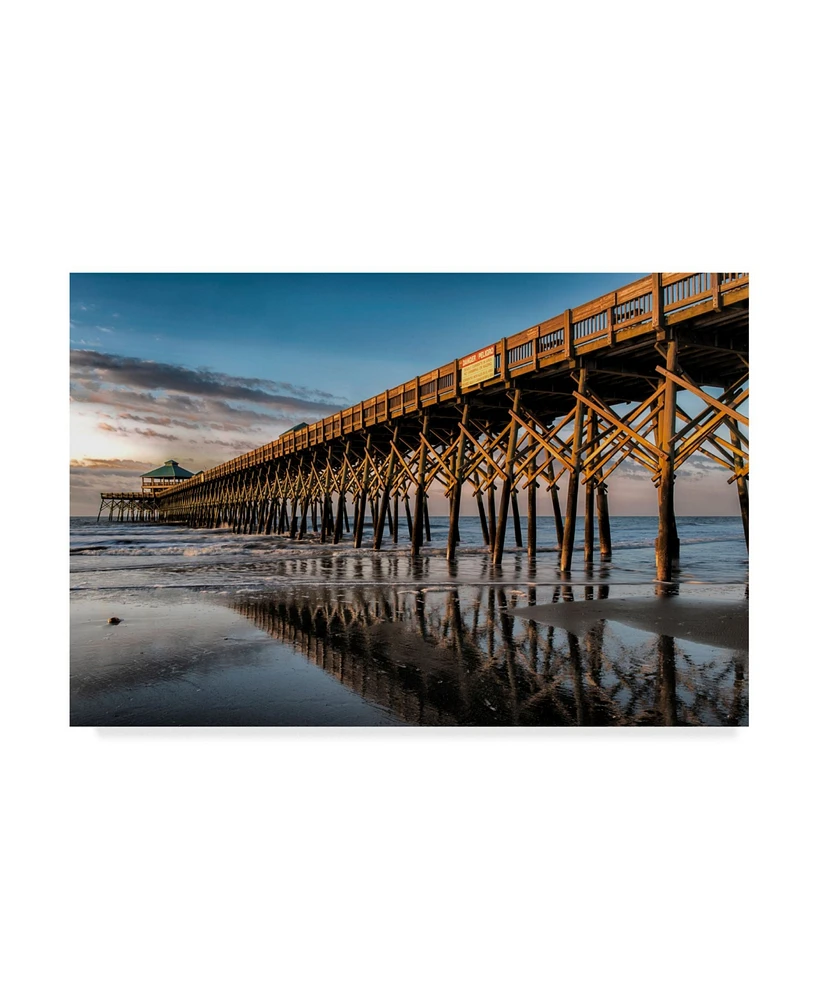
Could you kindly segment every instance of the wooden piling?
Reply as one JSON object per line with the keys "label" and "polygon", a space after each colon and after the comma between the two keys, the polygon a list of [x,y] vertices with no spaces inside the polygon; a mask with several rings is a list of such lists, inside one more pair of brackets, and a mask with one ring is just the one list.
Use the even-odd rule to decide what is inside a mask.
{"label": "wooden piling", "polygon": [[308,498],[305,494],[302,501],[302,513],[298,533],[298,539],[302,540],[306,533],[310,503]]}
{"label": "wooden piling", "polygon": [[326,493],[323,498],[321,516],[320,540],[322,544],[326,542],[329,529],[329,522],[331,506],[331,497]]}
{"label": "wooden piling", "polygon": [[557,545],[560,551],[562,547],[564,530],[559,498],[559,485],[554,481],[553,460],[549,459],[547,471],[550,482],[548,489],[551,495]]}
{"label": "wooden piling", "polygon": [[482,492],[478,489],[475,495],[477,504],[483,538],[485,546],[490,546],[490,534],[488,526],[485,507]]}
{"label": "wooden piling", "polygon": [[[594,506],[595,480],[593,476],[589,476],[586,480],[585,487],[584,530],[584,561],[586,566],[592,565],[594,560],[594,542],[595,538],[594,527]],[[588,441],[594,441],[597,431],[597,413],[591,412],[587,421]]]}
{"label": "wooden piling", "polygon": [[[517,421],[512,419],[508,434],[508,440],[504,470],[503,484],[500,501],[499,514],[494,532],[492,562],[496,565],[501,564],[504,548],[509,506],[512,495],[514,476],[514,460],[516,456],[516,450],[518,427]],[[517,389],[514,394],[511,414],[517,416],[519,412],[521,396],[521,390]]]}
{"label": "wooden piling", "polygon": [[390,491],[392,490],[396,464],[396,451],[399,440],[399,430],[397,425],[393,432],[384,488],[377,523],[373,522],[375,526],[373,548],[378,551],[381,547],[386,517],[390,512]]}
{"label": "wooden piling", "polygon": [[364,451],[364,460],[361,472],[361,491],[356,500],[355,508],[357,516],[357,521],[352,543],[355,548],[359,549],[364,536],[364,522],[366,518],[366,504],[369,485],[369,450],[372,446],[372,435],[367,433]]}
{"label": "wooden piling", "polygon": [[428,414],[424,416],[423,421],[418,463],[417,484],[415,499],[414,528],[412,534],[411,551],[413,556],[417,556],[422,545],[423,523],[423,505],[425,498],[425,483],[427,450],[426,441],[428,436],[429,418]]}
{"label": "wooden piling", "polygon": [[298,527],[297,506],[297,497],[292,497],[292,509],[290,519],[290,523],[289,536],[291,539],[295,539]]}
{"label": "wooden piling", "polygon": [[537,524],[536,522],[537,514],[537,494],[538,485],[536,479],[532,479],[528,486],[527,491],[528,508],[527,513],[527,552],[529,560],[534,560],[536,556]]}
{"label": "wooden piling", "polygon": [[493,483],[488,487],[488,524],[489,544],[493,552],[496,544],[497,530],[496,504],[495,502],[495,487]]}
{"label": "wooden piling", "polygon": [[363,465],[361,475],[361,490],[358,499],[360,502],[355,504],[358,516],[353,542],[354,548],[360,548],[362,543],[368,493],[368,485],[370,458],[371,438],[371,434],[368,434],[366,440]]}
{"label": "wooden piling", "polygon": [[[340,540],[343,534],[343,526],[346,519],[345,493],[348,458],[351,443],[347,442],[345,448],[341,469],[341,473],[333,539],[333,543],[337,544]],[[349,527],[347,522],[347,532]]]}
{"label": "wooden piling", "polygon": [[[658,535],[656,541],[656,558],[657,580],[664,582],[671,581],[675,544],[674,487],[674,463],[675,447],[672,439],[675,433],[676,401],[676,384],[671,378],[665,378],[663,404],[658,426],[659,446],[661,450],[659,461],[660,472],[658,496],[659,516]],[[676,340],[669,340],[667,345],[666,370],[671,373],[676,373],[677,345]]]}
{"label": "wooden piling", "polygon": [[469,419],[469,405],[467,402],[463,409],[454,466],[450,513],[450,520],[447,544],[447,559],[452,560],[455,555],[455,551],[459,538],[458,528],[461,505],[466,438],[466,431]]}
{"label": "wooden piling", "polygon": [[[737,489],[746,547],[749,552],[749,494],[747,478],[743,473],[744,466],[741,457],[734,453],[733,458]],[[740,449],[742,444],[738,431],[737,421],[730,418],[727,422],[730,432],[732,444],[735,448]]]}
{"label": "wooden piling", "polygon": [[599,552],[601,561],[610,561],[612,552],[611,535],[607,493],[608,488],[606,483],[599,483],[597,489],[597,511],[599,535]]}
{"label": "wooden piling", "polygon": [[356,494],[353,503],[353,525],[352,529],[353,539],[353,545],[358,537],[359,528],[358,528],[361,515],[361,511],[360,494]]}
{"label": "wooden piling", "polygon": [[515,539],[515,544],[518,549],[523,547],[520,515],[516,489],[512,489],[511,497],[511,501]]}
{"label": "wooden piling", "polygon": [[[581,452],[585,405],[577,398],[575,410],[570,476],[561,549],[560,569],[563,573],[571,570],[575,534],[578,493],[582,459]],[[578,390],[581,395],[585,391],[586,369],[580,368],[579,373]]]}

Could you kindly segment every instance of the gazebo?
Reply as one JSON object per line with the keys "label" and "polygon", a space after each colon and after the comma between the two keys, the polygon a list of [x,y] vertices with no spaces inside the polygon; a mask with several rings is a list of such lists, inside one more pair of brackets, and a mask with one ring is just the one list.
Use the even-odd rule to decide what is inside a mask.
{"label": "gazebo", "polygon": [[193,477],[193,473],[180,467],[175,460],[170,459],[162,466],[142,475],[142,492],[154,494],[168,488]]}

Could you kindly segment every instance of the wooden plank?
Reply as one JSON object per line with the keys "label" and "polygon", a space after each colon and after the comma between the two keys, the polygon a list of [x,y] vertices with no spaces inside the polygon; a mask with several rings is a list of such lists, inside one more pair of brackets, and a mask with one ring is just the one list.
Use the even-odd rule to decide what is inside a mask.
{"label": "wooden plank", "polygon": [[656,371],[675,382],[675,383],[688,391],[692,392],[711,406],[717,409],[747,426],[749,426],[749,419],[742,414],[706,393],[685,379],[657,365]]}
{"label": "wooden plank", "polygon": [[660,458],[663,452],[653,444],[644,438],[627,425],[623,423],[615,413],[606,407],[602,407],[586,396],[580,396],[579,392],[573,392],[575,397],[612,423],[617,426],[627,434],[629,438],[632,438],[650,452]]}

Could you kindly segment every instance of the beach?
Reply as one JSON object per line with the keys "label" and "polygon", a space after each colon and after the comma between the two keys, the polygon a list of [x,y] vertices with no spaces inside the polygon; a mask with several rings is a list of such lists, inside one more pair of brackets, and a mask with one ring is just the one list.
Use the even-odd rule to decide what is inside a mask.
{"label": "beach", "polygon": [[547,519],[537,528],[543,543],[534,563],[510,545],[502,567],[493,567],[481,543],[478,524],[465,517],[458,559],[450,565],[444,558],[445,518],[432,518],[432,541],[414,561],[405,546],[353,550],[349,542],[334,546],[261,535],[237,535],[228,529],[198,530],[176,525],[122,524],[77,517],[71,521],[71,724],[79,726],[728,726],[748,725],[747,557],[739,518],[679,518],[681,557],[679,579],[670,587],[655,584],[652,546],[655,518],[615,518],[613,560],[561,577]]}

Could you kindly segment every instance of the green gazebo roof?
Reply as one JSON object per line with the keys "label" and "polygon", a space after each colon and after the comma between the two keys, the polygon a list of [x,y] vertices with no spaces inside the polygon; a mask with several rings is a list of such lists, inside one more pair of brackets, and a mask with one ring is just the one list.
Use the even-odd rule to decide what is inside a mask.
{"label": "green gazebo roof", "polygon": [[172,478],[181,479],[192,478],[194,474],[187,470],[181,468],[175,460],[166,460],[164,465],[149,472],[142,474],[142,478]]}

